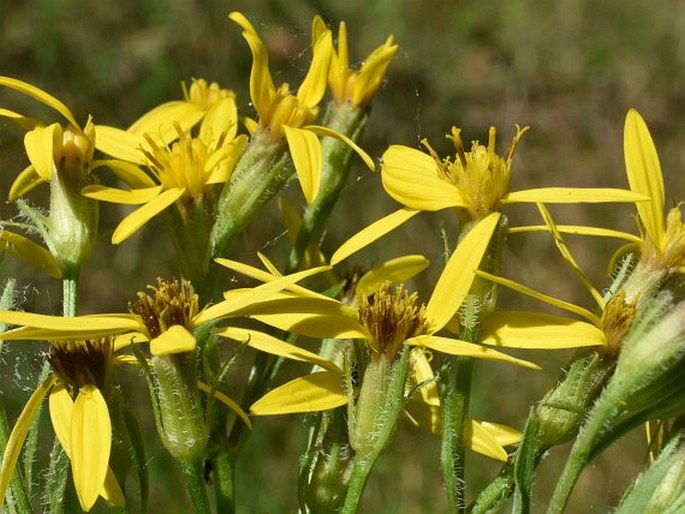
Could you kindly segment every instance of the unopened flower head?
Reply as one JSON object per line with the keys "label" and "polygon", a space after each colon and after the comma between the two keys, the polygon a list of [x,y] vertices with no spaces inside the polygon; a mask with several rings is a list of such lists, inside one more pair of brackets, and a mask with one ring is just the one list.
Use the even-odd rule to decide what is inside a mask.
{"label": "unopened flower head", "polygon": [[192,331],[194,327],[192,321],[199,311],[199,303],[198,296],[192,292],[190,283],[186,281],[180,282],[178,280],[168,281],[158,278],[156,287],[149,284],[148,289],[152,291],[152,295],[142,292],[138,292],[138,301],[130,307],[131,312],[140,316],[151,337],[156,338],[173,326],[178,325]]}
{"label": "unopened flower head", "polygon": [[489,134],[488,147],[484,146],[473,140],[471,150],[467,152],[464,147],[460,135],[461,129],[453,127],[452,133],[446,137],[454,142],[455,150],[455,157],[440,158],[425,138],[422,142],[437,164],[441,178],[455,185],[459,191],[466,205],[465,209],[471,218],[479,218],[499,209],[500,200],[509,192],[509,185],[511,170],[511,162],[516,148],[523,134],[527,131],[528,127],[522,128],[516,125],[517,132],[505,157],[498,156],[495,151],[496,135],[496,127],[490,127]]}
{"label": "unopened flower head", "polygon": [[95,127],[90,118],[83,130],[70,125],[63,129],[60,126],[56,126],[54,133],[53,153],[55,166],[58,171],[71,174],[76,173],[87,173],[91,168],[93,160],[93,155],[95,147]]}
{"label": "unopened flower head", "polygon": [[187,102],[194,104],[204,111],[208,111],[223,99],[229,98],[234,99],[236,94],[231,90],[221,88],[217,82],[208,83],[205,79],[193,79],[190,88],[186,88],[185,83],[182,84],[184,97]]}
{"label": "unopened flower head", "polygon": [[390,283],[386,282],[380,289],[368,296],[364,296],[359,307],[359,318],[361,322],[368,330],[371,336],[368,343],[375,352],[388,355],[392,357],[398,353],[407,339],[429,333],[428,321],[425,317],[425,305],[417,306],[418,295],[416,293],[410,294],[400,286],[392,292]]}

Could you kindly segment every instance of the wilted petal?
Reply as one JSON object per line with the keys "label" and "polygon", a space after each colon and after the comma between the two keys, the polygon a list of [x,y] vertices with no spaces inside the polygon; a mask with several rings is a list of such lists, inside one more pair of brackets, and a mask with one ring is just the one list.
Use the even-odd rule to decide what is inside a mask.
{"label": "wilted petal", "polygon": [[324,371],[297,378],[272,390],[251,406],[250,411],[256,415],[271,415],[295,413],[314,412],[336,408],[346,404],[348,399],[345,389],[343,376],[338,373]]}
{"label": "wilted petal", "polygon": [[236,402],[222,392],[215,390],[213,391],[210,386],[202,382],[197,382],[198,389],[208,394],[213,394],[214,398],[215,398],[227,406],[237,414],[250,430],[252,429],[252,425],[248,416]]}
{"label": "wilted petal", "polygon": [[466,424],[464,432],[464,437],[466,445],[474,451],[495,459],[505,462],[508,457],[507,453],[502,446],[493,435],[476,421],[471,419]]}
{"label": "wilted petal", "polygon": [[413,209],[429,211],[436,211],[446,208],[466,205],[458,189],[455,185],[439,176],[438,165],[431,156],[416,149],[400,145],[391,145],[382,156],[381,171],[383,186],[390,196],[404,205]]}
{"label": "wilted petal", "polygon": [[572,319],[543,313],[513,311],[509,312],[499,311],[492,314],[482,323],[480,332],[482,343],[510,348],[543,349],[560,349],[602,345],[606,344],[606,338],[603,332],[593,324]]}

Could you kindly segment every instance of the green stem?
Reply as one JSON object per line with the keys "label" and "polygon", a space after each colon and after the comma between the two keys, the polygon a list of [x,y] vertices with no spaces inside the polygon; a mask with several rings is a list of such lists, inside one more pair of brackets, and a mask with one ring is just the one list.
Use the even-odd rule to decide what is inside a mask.
{"label": "green stem", "polygon": [[213,466],[213,478],[215,486],[215,490],[217,511],[223,514],[232,514],[236,512],[235,507],[235,460],[232,453],[226,452],[221,452],[212,460]]}
{"label": "green stem", "polygon": [[344,514],[354,514],[357,510],[369,474],[375,463],[376,459],[371,458],[367,455],[358,455],[355,458],[345,501],[341,513]]}
{"label": "green stem", "polygon": [[466,510],[465,493],[465,452],[464,435],[465,421],[468,415],[471,385],[474,364],[473,357],[450,357],[447,373],[447,380],[444,386],[443,399],[442,443],[441,448],[441,465],[447,490],[450,512],[463,514]]}
{"label": "green stem", "polygon": [[203,476],[203,470],[199,461],[189,461],[178,459],[186,484],[195,513],[200,514],[210,514],[211,510],[206,492]]}
{"label": "green stem", "polygon": [[68,317],[76,317],[78,301],[78,291],[79,269],[71,266],[67,266],[62,270],[63,274],[63,316]]}

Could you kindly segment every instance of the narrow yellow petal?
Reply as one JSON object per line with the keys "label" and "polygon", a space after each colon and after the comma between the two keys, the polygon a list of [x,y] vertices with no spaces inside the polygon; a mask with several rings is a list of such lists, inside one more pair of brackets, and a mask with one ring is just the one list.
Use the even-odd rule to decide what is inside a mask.
{"label": "narrow yellow petal", "polygon": [[150,350],[151,354],[156,356],[181,353],[192,351],[196,348],[197,342],[194,336],[184,327],[180,325],[173,325],[156,337],[150,340]]}
{"label": "narrow yellow petal", "polygon": [[32,190],[38,185],[45,182],[41,176],[36,171],[34,166],[31,164],[20,172],[12,184],[8,196],[8,200],[13,201],[22,196],[23,196]]}
{"label": "narrow yellow petal", "polygon": [[116,176],[126,184],[133,189],[142,189],[156,186],[157,185],[147,173],[133,163],[121,160],[113,159],[94,160],[92,167],[94,169],[102,166],[106,166],[114,172]]}
{"label": "narrow yellow petal", "polygon": [[382,156],[381,171],[383,186],[390,196],[404,205],[413,209],[429,211],[435,211],[450,207],[465,206],[465,201],[455,185],[439,176],[438,166],[431,156],[416,149],[400,145],[391,145]]}
{"label": "narrow yellow petal", "polygon": [[[138,317],[133,315],[121,314],[84,316],[72,317],[52,316],[25,312],[9,311],[0,311],[0,322],[50,330],[57,332],[67,332],[81,334],[86,334],[90,331],[109,331],[113,333],[119,331],[140,329],[141,325]],[[0,339],[11,339],[8,332],[0,335]]]}
{"label": "narrow yellow petal", "polygon": [[112,469],[108,466],[105,480],[99,494],[103,498],[110,503],[116,506],[122,507],[126,505],[125,496]]}
{"label": "narrow yellow petal", "polygon": [[479,423],[481,427],[487,431],[503,446],[515,444],[521,441],[522,437],[522,433],[514,428],[505,425],[493,423],[485,421],[480,421]]}
{"label": "narrow yellow petal", "polygon": [[404,223],[420,212],[419,210],[403,208],[388,215],[373,223],[353,236],[337,249],[332,256],[330,261],[333,266],[375,241]]}
{"label": "narrow yellow petal", "polygon": [[94,504],[104,484],[108,469],[112,437],[112,428],[107,405],[99,389],[93,385],[87,385],[81,388],[73,406],[70,431],[71,457],[71,464],[73,480],[82,509],[88,511]]}
{"label": "narrow yellow petal", "polygon": [[69,393],[63,385],[59,384],[51,389],[49,397],[49,414],[55,434],[66,454],[71,459],[70,429],[74,402]]}
{"label": "narrow yellow petal", "polygon": [[606,338],[603,332],[593,324],[572,319],[543,313],[514,311],[497,311],[489,316],[481,326],[481,333],[482,343],[509,348],[544,349],[560,349],[602,345],[606,344]]}
{"label": "narrow yellow petal", "polygon": [[342,371],[335,363],[316,354],[303,349],[272,336],[259,331],[233,327],[225,327],[217,330],[217,335],[244,343],[251,347],[260,351],[298,361],[312,363],[330,371],[336,372],[342,376]]}
{"label": "narrow yellow petal", "polygon": [[124,190],[98,185],[91,185],[86,187],[80,192],[85,196],[92,199],[114,203],[135,205],[149,202],[161,193],[161,186],[156,186],[143,189]]}
{"label": "narrow yellow petal", "polygon": [[310,108],[315,107],[321,100],[325,92],[331,57],[333,50],[331,30],[327,30],[322,33],[314,44],[312,61],[306,76],[297,92],[297,98],[299,102]]}
{"label": "narrow yellow petal", "polygon": [[369,294],[377,289],[386,281],[397,283],[405,282],[427,268],[431,262],[422,255],[406,255],[385,262],[379,266],[375,267],[363,275],[357,284],[356,289],[357,298]]}
{"label": "narrow yellow petal", "polygon": [[649,200],[649,197],[643,193],[620,189],[604,188],[578,188],[550,187],[511,192],[501,199],[501,204],[518,203],[549,203],[556,204],[579,203],[603,203],[626,202],[638,202],[638,205]]}
{"label": "narrow yellow petal", "polygon": [[39,245],[28,239],[20,235],[9,232],[0,228],[0,255],[5,252],[17,258],[22,260],[37,270],[54,278],[61,278],[61,270],[56,260],[51,253]]}
{"label": "narrow yellow petal", "polygon": [[0,76],[0,86],[5,86],[25,94],[55,110],[61,114],[75,127],[79,126],[70,110],[61,101],[37,87],[17,79],[4,76]]}
{"label": "narrow yellow petal", "polygon": [[322,171],[323,161],[321,146],[318,137],[311,131],[289,127],[284,125],[283,128],[287,139],[290,152],[300,183],[303,193],[308,204],[313,202],[318,192],[320,184]]}
{"label": "narrow yellow petal", "polygon": [[516,358],[501,352],[490,349],[477,344],[450,338],[430,335],[424,335],[411,338],[404,342],[411,346],[420,346],[451,355],[467,356],[472,357],[499,362],[507,363],[538,370],[541,368],[534,363]]}
{"label": "narrow yellow petal", "polygon": [[655,146],[646,123],[637,111],[631,108],[628,112],[625,120],[624,133],[624,154],[626,171],[631,190],[645,195],[650,198],[650,202],[641,202],[637,204],[638,214],[650,238],[658,248],[662,248],[665,231],[664,220],[664,209],[665,197],[663,179],[661,166]]}
{"label": "narrow yellow petal", "polygon": [[370,171],[375,171],[375,165],[372,158],[360,147],[351,139],[343,134],[335,131],[327,127],[315,125],[308,125],[303,128],[320,136],[332,137],[341,141],[354,150],[361,158]]}
{"label": "narrow yellow petal", "polygon": [[57,379],[56,375],[52,375],[42,383],[38,387],[27,401],[14,426],[7,442],[0,467],[0,505],[4,504],[4,501],[9,483],[31,424],[44,398],[51,388],[55,383]]}
{"label": "narrow yellow petal", "polygon": [[[556,225],[557,230],[561,233],[576,235],[580,235],[615,238],[622,239],[636,243],[640,243],[642,240],[634,234],[615,230],[598,227],[571,225]],[[508,234],[532,232],[548,232],[549,228],[545,225],[534,225],[530,226],[509,227]]]}
{"label": "narrow yellow petal", "polygon": [[335,408],[346,404],[348,399],[345,390],[343,375],[328,371],[323,371],[297,378],[283,385],[272,390],[252,405],[250,411],[255,415],[272,415],[296,413],[315,412]]}
{"label": "narrow yellow petal", "polygon": [[464,436],[467,446],[476,452],[506,463],[508,457],[507,453],[502,446],[492,434],[481,426],[477,421],[470,419],[465,428]]}
{"label": "narrow yellow petal", "polygon": [[252,52],[253,60],[250,77],[250,97],[255,108],[262,119],[269,108],[275,95],[275,87],[268,66],[268,54],[265,46],[252,25],[243,14],[236,12],[229,13],[229,18],[237,23],[244,29],[243,36]]}
{"label": "narrow yellow petal", "polygon": [[156,107],[142,116],[125,131],[139,138],[148,133],[152,133],[160,137],[166,145],[178,137],[178,133],[175,128],[175,124],[179,125],[182,132],[188,131],[200,121],[204,115],[204,111],[197,105],[193,103],[182,101],[171,101]]}
{"label": "narrow yellow petal", "polygon": [[39,120],[22,115],[14,111],[8,110],[10,109],[0,108],[0,116],[8,118],[12,120],[13,122],[27,130],[32,130],[38,126],[43,126],[44,124]]}
{"label": "narrow yellow petal", "polygon": [[[223,403],[236,413],[251,431],[252,429],[252,425],[248,416],[238,404],[229,397],[220,391],[214,390],[213,395],[216,399]],[[202,382],[197,382],[198,389],[208,394],[212,394],[212,389],[209,385]]]}
{"label": "narrow yellow petal", "polygon": [[178,200],[185,192],[185,188],[172,188],[163,192],[147,203],[135,210],[122,220],[115,230],[112,236],[112,244],[119,244],[132,235],[151,219]]}
{"label": "narrow yellow petal", "polygon": [[101,125],[96,125],[96,148],[105,154],[120,160],[138,164],[145,164],[146,158],[141,150],[141,146],[143,141],[140,137],[129,132],[111,126]]}
{"label": "narrow yellow petal", "polygon": [[330,266],[320,266],[274,279],[266,283],[251,289],[246,292],[228,300],[223,301],[204,310],[197,315],[193,321],[193,325],[197,326],[208,321],[232,315],[237,312],[255,303],[266,299],[273,294],[284,289],[288,288],[297,282],[306,278],[325,271],[330,270]]}
{"label": "narrow yellow petal", "polygon": [[238,114],[236,102],[234,96],[228,96],[221,99],[209,109],[204,118],[200,127],[199,138],[206,142],[216,141],[222,134],[225,134],[226,140],[230,141],[234,139],[236,135],[238,126]]}
{"label": "narrow yellow petal", "polygon": [[526,295],[541,301],[576,314],[583,317],[598,327],[601,321],[598,316],[587,310],[581,307],[536,291],[528,287],[508,279],[478,270],[476,274],[482,277]]}
{"label": "narrow yellow petal", "polygon": [[26,133],[24,139],[25,149],[29,159],[37,174],[45,181],[49,181],[53,175],[54,162],[53,151],[55,135],[57,130],[61,130],[58,124],[53,124],[47,127],[38,127]]}
{"label": "narrow yellow petal", "polygon": [[496,212],[490,214],[479,222],[460,242],[450,258],[436,285],[426,308],[425,315],[435,332],[443,328],[457,311],[468,293],[475,276],[475,272],[479,265],[488,247],[490,240],[499,220],[500,213]]}
{"label": "narrow yellow petal", "polygon": [[411,375],[417,385],[421,385],[419,393],[423,402],[434,405],[439,405],[439,396],[435,376],[424,349],[420,347],[416,347],[412,349],[410,358],[411,368]]}

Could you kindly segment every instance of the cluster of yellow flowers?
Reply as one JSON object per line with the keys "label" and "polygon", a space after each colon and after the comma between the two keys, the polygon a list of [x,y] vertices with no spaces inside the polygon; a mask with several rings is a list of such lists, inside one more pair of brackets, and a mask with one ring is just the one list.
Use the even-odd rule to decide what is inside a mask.
{"label": "cluster of yellow flowers", "polygon": [[[63,316],[14,311],[11,299],[0,304],[0,341],[49,341],[50,351],[43,378],[16,421],[4,449],[0,471],[0,499],[23,513],[21,497],[32,498],[16,464],[46,396],[55,435],[68,459],[80,507],[88,512],[99,497],[116,506],[126,506],[125,470],[112,469],[113,439],[124,415],[116,392],[120,365],[137,366],[148,382],[161,443],[181,465],[196,512],[212,510],[199,465],[208,460],[215,470],[235,460],[255,416],[317,412],[301,474],[302,510],[356,512],[365,483],[379,455],[389,444],[402,415],[442,439],[441,462],[451,510],[464,511],[464,448],[504,461],[517,459],[506,447],[527,442],[516,428],[471,418],[468,409],[474,358],[537,369],[537,365],[499,350],[585,348],[580,353],[615,363],[638,318],[668,279],[678,275],[685,262],[685,233],[678,208],[664,214],[665,195],[659,160],[645,121],[631,108],[625,120],[625,162],[630,189],[548,187],[526,190],[509,190],[515,152],[528,128],[519,127],[504,157],[497,153],[495,127],[490,127],[487,146],[475,141],[467,150],[457,127],[450,130],[455,156],[441,157],[425,139],[420,149],[394,144],[381,155],[380,177],[384,189],[402,207],[359,231],[328,257],[316,243],[346,181],[355,153],[372,172],[375,161],[359,146],[369,107],[398,48],[391,36],[356,69],[349,65],[346,24],[340,23],[335,49],[333,33],[318,15],[312,22],[311,63],[296,93],[288,84],[273,84],[266,47],[245,15],[235,12],[228,17],[241,27],[253,59],[248,89],[256,120],[238,112],[235,92],[199,78],[183,89],[183,99],[156,106],[125,129],[103,125],[89,115],[82,126],[67,106],[47,92],[15,78],[0,77],[0,85],[54,109],[64,120],[48,124],[0,106],[0,114],[26,129],[24,144],[29,163],[18,175],[6,197],[17,205],[32,226],[0,222],[0,250],[63,282]],[[97,244],[100,201],[137,206],[116,227],[110,243],[118,245],[160,217],[176,250],[180,280],[159,280],[121,312],[78,315],[79,273]],[[459,219],[459,243],[453,248],[425,305],[401,284],[430,265],[423,255],[406,255],[344,280],[337,277],[338,265],[421,212],[451,209]],[[546,231],[598,304],[593,311],[543,294],[499,275],[506,236],[515,232]],[[303,191],[303,215],[280,198],[292,252],[281,268],[260,254],[261,268],[230,260],[231,242],[295,174]],[[564,241],[565,233],[621,238],[628,242],[614,260],[624,272],[603,296],[589,283]],[[544,204],[635,202],[639,221],[639,235],[595,227],[555,224]],[[496,307],[497,286],[509,287],[571,313],[573,318],[537,312],[503,311]],[[545,224],[513,228],[502,209],[512,203],[535,203]],[[257,351],[247,382],[238,392],[228,384],[233,364],[247,347]],[[280,385],[273,378],[282,358],[310,364],[310,371]],[[44,181],[50,185],[50,207],[39,212],[20,199]],[[231,289],[219,279],[219,265],[260,283],[254,287]],[[222,512],[234,505],[231,479],[215,492],[216,511]],[[327,434],[335,430],[345,433],[345,451],[334,451]],[[639,422],[667,418],[678,413],[661,409],[658,415],[633,416]],[[115,174],[116,187],[101,184],[105,168]],[[319,352],[305,349],[300,340],[320,341]],[[668,337],[682,339],[685,323],[681,323]],[[534,410],[541,427],[554,422]],[[328,89],[331,97],[322,117],[322,102]],[[306,278],[315,281],[310,288],[298,284]],[[540,438],[535,453],[548,449]],[[580,420],[567,434],[575,438]],[[566,504],[560,492],[555,509]],[[517,495],[528,489],[516,481]],[[43,243],[28,238],[38,233]],[[214,408],[216,400],[229,410]]]}

